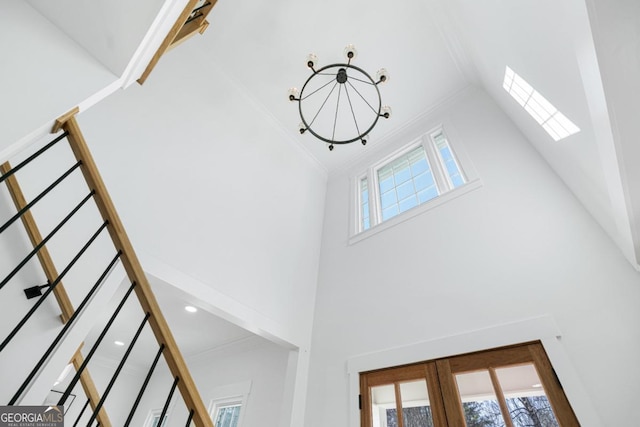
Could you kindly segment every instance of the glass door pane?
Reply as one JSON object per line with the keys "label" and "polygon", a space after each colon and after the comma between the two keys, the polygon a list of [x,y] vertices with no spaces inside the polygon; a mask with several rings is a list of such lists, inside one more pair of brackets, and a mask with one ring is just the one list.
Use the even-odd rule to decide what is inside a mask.
{"label": "glass door pane", "polygon": [[554,414],[550,403],[542,386],[541,381],[533,364],[524,365],[501,368],[496,369],[496,374],[504,394],[510,416],[513,422],[514,427],[559,427],[559,424]]}
{"label": "glass door pane", "polygon": [[394,384],[389,384],[373,387],[371,387],[371,403],[372,427],[398,427],[397,409]]}
{"label": "glass door pane", "polygon": [[483,370],[472,372],[455,374],[455,378],[463,409],[467,427],[504,427],[505,423],[501,412],[499,403],[493,387],[490,374],[488,370]]}
{"label": "glass door pane", "polygon": [[421,379],[414,381],[399,384],[402,403],[403,419],[403,427],[434,427],[433,417],[430,405],[426,380]]}

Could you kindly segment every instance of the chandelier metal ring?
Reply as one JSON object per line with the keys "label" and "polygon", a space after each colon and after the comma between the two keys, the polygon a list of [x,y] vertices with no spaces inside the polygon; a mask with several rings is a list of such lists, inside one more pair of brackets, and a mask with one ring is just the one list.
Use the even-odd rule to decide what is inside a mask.
{"label": "chandelier metal ring", "polygon": [[[298,102],[299,112],[302,121],[298,127],[301,135],[308,131],[317,138],[328,144],[329,150],[333,150],[335,144],[347,144],[359,140],[365,146],[372,130],[378,122],[380,117],[389,118],[391,114],[391,108],[383,105],[378,85],[389,80],[388,72],[383,68],[377,71],[377,81],[361,68],[351,64],[352,60],[358,55],[354,46],[350,44],[345,49],[346,63],[336,63],[325,66],[316,70],[317,58],[316,54],[310,54],[307,58],[307,67],[311,69],[312,73],[305,82],[300,92],[296,87],[289,89],[289,100]],[[342,118],[338,127],[339,112],[348,111],[346,120]],[[329,76],[328,81],[318,83],[322,76]],[[318,94],[316,99],[307,101],[304,107],[302,102]],[[331,115],[327,116],[327,112],[321,115],[326,106]],[[331,89],[325,98],[318,96],[326,94],[326,88]],[[337,98],[328,102],[335,92]],[[321,114],[320,121],[315,122]],[[352,121],[351,125],[347,124]]]}
{"label": "chandelier metal ring", "polygon": [[[381,117],[382,103],[380,92],[375,81],[369,74],[359,67],[346,63],[338,63],[325,66],[313,73],[305,82],[300,92],[299,111],[302,122],[308,131],[317,138],[330,144],[346,144],[360,140],[367,136],[377,123],[379,118]],[[349,80],[349,75],[348,70],[352,69],[362,74],[375,89],[377,96],[377,109],[374,109],[375,117],[371,123],[364,132],[360,132],[359,127],[352,109],[351,112],[354,117],[355,128],[358,133],[354,138],[339,140],[330,139],[321,135],[311,127],[314,119],[309,120],[305,116],[303,110],[302,101],[310,96],[314,95],[317,91],[312,92],[305,97],[305,90],[310,82],[318,76],[326,75],[326,71],[330,71],[336,69],[335,74],[327,73],[335,76],[335,80],[339,84],[345,85]],[[346,91],[348,86],[344,86]],[[324,107],[323,103],[320,109]]]}

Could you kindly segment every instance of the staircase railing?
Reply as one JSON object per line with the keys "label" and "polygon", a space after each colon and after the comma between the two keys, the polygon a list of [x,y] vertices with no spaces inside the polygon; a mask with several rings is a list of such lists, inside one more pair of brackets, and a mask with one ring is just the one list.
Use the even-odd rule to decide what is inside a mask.
{"label": "staircase railing", "polygon": [[[169,391],[160,419],[164,418],[175,390],[179,390],[188,411],[187,427],[193,422],[198,427],[214,427],[179,349],[157,302],[150,285],[117,213],[75,118],[77,108],[57,120],[52,132],[61,134],[31,156],[13,167],[7,162],[0,167],[0,183],[6,182],[17,211],[6,223],[0,226],[0,235],[21,218],[34,249],[0,281],[0,289],[16,278],[21,269],[36,255],[47,279],[46,284],[25,289],[27,297],[40,297],[0,344],[0,352],[4,351],[33,315],[42,305],[50,294],[54,295],[60,307],[64,324],[53,341],[16,391],[8,404],[16,405],[68,333],[115,266],[120,263],[129,278],[131,285],[94,344],[84,358],[79,347],[71,361],[76,369],[76,374],[58,402],[59,406],[64,405],[76,384],[80,381],[87,397],[87,403],[73,425],[77,424],[88,406],[93,409],[87,427],[96,422],[101,426],[109,427],[111,423],[104,409],[104,404],[125,364],[143,329],[149,325],[159,345],[146,377],[133,403],[125,425],[130,424],[161,355],[163,356],[174,380]],[[118,316],[124,304],[133,292],[136,296],[144,314],[133,338],[101,396],[96,389],[88,370],[88,365],[110,327]],[[28,203],[18,184],[17,173],[56,144],[66,139],[77,162]],[[102,220],[100,225],[63,270],[58,272],[46,246],[60,230],[87,204],[90,199],[94,201]],[[81,171],[89,190],[58,225],[43,238],[30,210],[57,186],[77,171]],[[79,306],[75,309],[62,283],[65,276],[105,230],[113,243],[115,252],[90,289],[86,291]]]}

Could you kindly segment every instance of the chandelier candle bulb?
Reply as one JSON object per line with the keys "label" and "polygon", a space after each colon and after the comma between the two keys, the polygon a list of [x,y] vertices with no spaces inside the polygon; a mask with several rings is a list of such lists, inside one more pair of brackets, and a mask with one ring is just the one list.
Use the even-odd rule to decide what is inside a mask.
{"label": "chandelier candle bulb", "polygon": [[293,87],[288,90],[288,96],[290,101],[293,101],[298,100],[299,96],[299,91],[297,88]]}
{"label": "chandelier candle bulb", "polygon": [[382,116],[388,119],[389,118],[391,117],[392,111],[390,106],[383,106],[381,110],[381,116]]}
{"label": "chandelier candle bulb", "polygon": [[351,61],[357,57],[357,51],[355,48],[353,44],[350,44],[345,47],[344,54],[347,61]]}
{"label": "chandelier candle bulb", "polygon": [[307,66],[312,69],[318,64],[318,60],[317,55],[316,55],[312,53],[307,56]]}
{"label": "chandelier candle bulb", "polygon": [[382,69],[378,70],[377,75],[378,83],[382,82],[382,83],[390,81],[389,80],[389,76],[388,71],[384,68],[380,68]]}

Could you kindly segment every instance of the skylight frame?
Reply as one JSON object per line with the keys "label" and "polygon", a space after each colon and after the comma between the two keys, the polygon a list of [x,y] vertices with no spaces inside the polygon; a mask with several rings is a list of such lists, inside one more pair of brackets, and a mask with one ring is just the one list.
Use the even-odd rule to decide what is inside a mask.
{"label": "skylight frame", "polygon": [[503,83],[503,88],[518,102],[555,141],[559,141],[580,131],[580,128],[576,125],[563,114],[525,80],[506,65]]}

